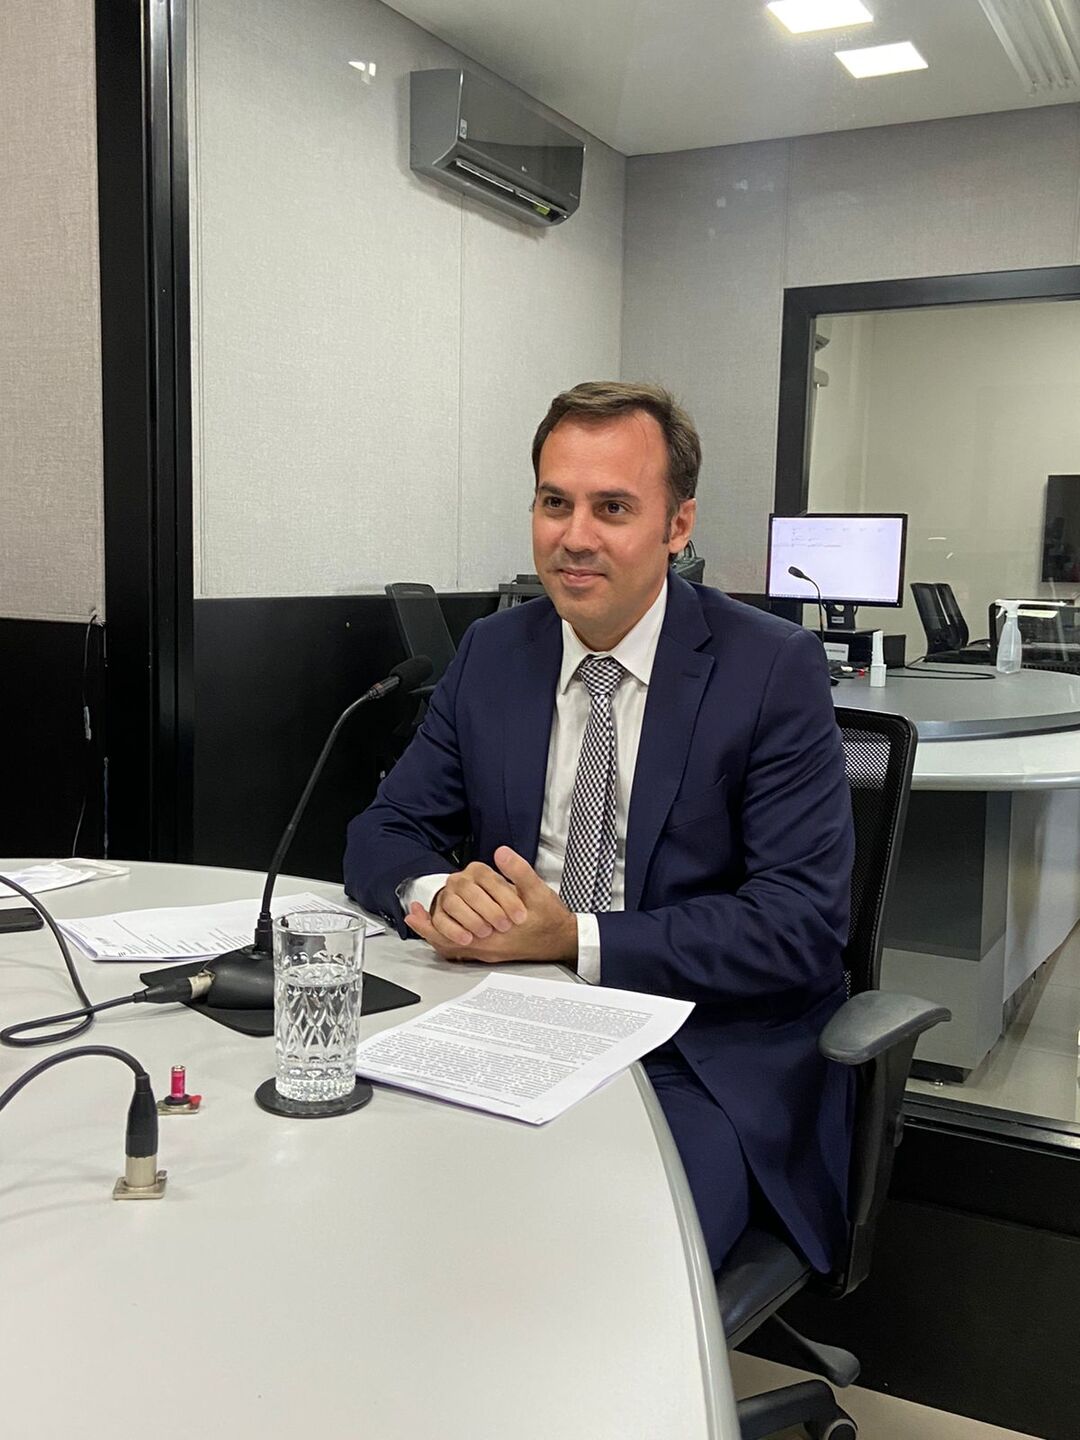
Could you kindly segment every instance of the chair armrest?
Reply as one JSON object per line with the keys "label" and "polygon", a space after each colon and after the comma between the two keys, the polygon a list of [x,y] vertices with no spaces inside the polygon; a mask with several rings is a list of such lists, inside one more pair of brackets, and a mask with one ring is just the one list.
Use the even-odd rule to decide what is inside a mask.
{"label": "chair armrest", "polygon": [[820,1052],[828,1059],[852,1066],[860,1065],[884,1053],[900,1042],[916,1037],[936,1024],[950,1020],[951,1012],[946,1008],[915,997],[874,990],[863,992],[852,997],[835,1013],[822,1032],[819,1043]]}

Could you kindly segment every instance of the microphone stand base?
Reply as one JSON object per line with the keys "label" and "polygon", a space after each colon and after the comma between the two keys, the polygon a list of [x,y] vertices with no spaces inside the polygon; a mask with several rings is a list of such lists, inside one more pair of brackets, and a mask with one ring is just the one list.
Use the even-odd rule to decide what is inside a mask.
{"label": "microphone stand base", "polygon": [[254,1097],[257,1104],[267,1112],[292,1118],[324,1118],[351,1113],[365,1106],[372,1098],[372,1087],[367,1082],[357,1079],[350,1094],[332,1100],[308,1102],[294,1100],[281,1096],[277,1091],[275,1078],[271,1077],[258,1087]]}
{"label": "microphone stand base", "polygon": [[274,1009],[274,964],[272,954],[250,945],[219,955],[207,962],[203,968],[215,976],[215,981],[206,997],[207,1004],[228,1009]]}

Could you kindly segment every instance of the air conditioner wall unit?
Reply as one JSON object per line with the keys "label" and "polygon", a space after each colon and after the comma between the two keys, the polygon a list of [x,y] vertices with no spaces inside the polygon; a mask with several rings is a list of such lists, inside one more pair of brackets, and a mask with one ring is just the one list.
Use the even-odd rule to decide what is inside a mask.
{"label": "air conditioner wall unit", "polygon": [[462,69],[439,69],[413,72],[410,77],[410,162],[412,170],[474,197],[532,225],[546,228],[564,221],[579,207],[585,145],[576,135],[550,121],[524,101]]}

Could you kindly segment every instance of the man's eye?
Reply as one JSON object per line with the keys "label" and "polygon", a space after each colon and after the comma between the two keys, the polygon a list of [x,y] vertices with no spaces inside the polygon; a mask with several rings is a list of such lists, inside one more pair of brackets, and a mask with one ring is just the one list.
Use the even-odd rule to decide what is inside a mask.
{"label": "man's eye", "polygon": [[626,506],[621,502],[611,501],[604,504],[605,513],[612,515],[626,513]]}
{"label": "man's eye", "polygon": [[564,503],[560,497],[548,496],[544,500],[544,508],[551,509],[556,509],[562,506]]}

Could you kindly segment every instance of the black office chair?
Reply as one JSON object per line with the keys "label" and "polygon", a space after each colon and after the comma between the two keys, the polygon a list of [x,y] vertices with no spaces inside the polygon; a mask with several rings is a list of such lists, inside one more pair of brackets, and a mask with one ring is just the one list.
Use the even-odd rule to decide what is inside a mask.
{"label": "black office chair", "polygon": [[397,628],[408,657],[423,655],[429,658],[432,668],[428,682],[415,693],[430,694],[453,659],[456,649],[448,628],[436,593],[431,585],[415,582],[394,582],[385,586],[385,592],[390,598]]}
{"label": "black office chair", "polygon": [[517,606],[530,600],[544,596],[546,592],[537,575],[532,573],[518,573],[513,581],[498,584],[499,598],[498,607],[500,611]]}
{"label": "black office chair", "polygon": [[396,625],[407,656],[427,655],[432,667],[429,679],[424,685],[416,687],[406,699],[407,709],[390,736],[390,749],[379,759],[380,773],[384,774],[398,760],[426,716],[428,699],[455,655],[456,649],[448,628],[435,590],[428,584],[416,582],[396,582],[385,585],[385,591],[390,599]]}
{"label": "black office chair", "polygon": [[927,639],[927,658],[951,663],[988,664],[993,662],[992,647],[989,639],[970,642],[968,627],[951,586],[946,582],[911,582],[910,587]]}
{"label": "black office chair", "polygon": [[[916,732],[907,718],[837,707],[836,716],[842,734],[852,801],[855,841],[849,937],[843,956],[850,997],[823,1030],[819,1048],[831,1060],[857,1068],[856,1099],[849,1190],[850,1231],[847,1245],[830,1276],[817,1276],[788,1242],[763,1229],[751,1228],[742,1236],[715,1278],[720,1311],[729,1346],[736,1350],[765,1323],[782,1332],[800,1364],[841,1387],[855,1382],[859,1362],[849,1352],[807,1340],[774,1313],[807,1284],[837,1299],[853,1290],[866,1277],[877,1221],[891,1178],[894,1149],[901,1137],[903,1092],[918,1035],[950,1017],[950,1011],[917,998],[878,991],[882,916],[898,860],[916,746]],[[760,1440],[790,1426],[803,1425],[813,1440],[855,1440],[857,1429],[824,1380],[811,1380],[742,1400],[737,1407],[743,1440]]]}
{"label": "black office chair", "polygon": [[692,583],[703,584],[705,564],[704,558],[698,555],[692,541],[688,541],[686,547],[675,558],[671,566],[673,573]]}

